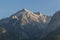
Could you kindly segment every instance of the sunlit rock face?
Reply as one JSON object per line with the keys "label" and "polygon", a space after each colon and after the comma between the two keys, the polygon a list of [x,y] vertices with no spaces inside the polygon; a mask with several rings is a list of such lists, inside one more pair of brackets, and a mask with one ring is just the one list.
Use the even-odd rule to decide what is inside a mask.
{"label": "sunlit rock face", "polygon": [[19,20],[17,16],[12,16],[12,20],[13,19]]}

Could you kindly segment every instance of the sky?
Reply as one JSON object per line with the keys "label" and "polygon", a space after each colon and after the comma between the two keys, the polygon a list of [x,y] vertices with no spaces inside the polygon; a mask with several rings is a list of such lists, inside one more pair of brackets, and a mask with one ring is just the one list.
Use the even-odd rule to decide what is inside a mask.
{"label": "sky", "polygon": [[11,16],[13,14],[20,10],[23,10],[21,9],[26,8],[34,12],[40,12],[46,15],[53,15],[55,12],[60,10],[60,0],[0,0],[0,19]]}

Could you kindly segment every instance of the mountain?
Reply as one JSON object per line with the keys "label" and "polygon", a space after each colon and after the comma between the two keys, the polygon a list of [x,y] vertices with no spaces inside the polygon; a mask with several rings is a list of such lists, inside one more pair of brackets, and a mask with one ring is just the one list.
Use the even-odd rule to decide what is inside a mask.
{"label": "mountain", "polygon": [[49,23],[46,31],[47,35],[41,40],[60,40],[60,11],[57,11],[53,16],[51,19],[50,23]]}
{"label": "mountain", "polygon": [[29,10],[25,8],[26,9],[23,9],[17,12],[9,17],[5,18],[0,20],[0,34],[1,32],[0,36],[1,34],[0,39],[3,40],[40,40],[40,38],[44,33],[45,29],[46,31],[47,25],[50,21],[51,20],[51,16],[47,16],[41,13],[36,12],[36,13]]}
{"label": "mountain", "polygon": [[[39,16],[38,13],[35,14],[34,12],[30,11],[28,9],[23,9],[20,11],[17,12],[16,14],[12,15],[11,18],[14,19],[15,16],[15,19],[20,20],[20,19],[23,19],[21,20],[22,21],[22,23],[24,25],[24,23],[26,24],[26,23],[32,23],[34,20],[35,22],[49,23],[50,19],[49,16],[47,16],[41,13],[39,13]],[[24,22],[24,21],[26,21]],[[25,23],[25,22],[27,22]],[[49,19],[48,18],[49,18]]]}

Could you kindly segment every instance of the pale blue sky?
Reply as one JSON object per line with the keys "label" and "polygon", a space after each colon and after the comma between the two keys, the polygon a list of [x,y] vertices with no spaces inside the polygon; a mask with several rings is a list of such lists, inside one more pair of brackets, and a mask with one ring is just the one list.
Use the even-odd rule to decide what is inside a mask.
{"label": "pale blue sky", "polygon": [[53,13],[54,13],[59,10],[60,10],[60,0],[0,0],[0,19],[3,18],[7,17],[22,9],[25,8],[26,8],[32,11],[37,12],[41,12],[47,15],[53,15]]}

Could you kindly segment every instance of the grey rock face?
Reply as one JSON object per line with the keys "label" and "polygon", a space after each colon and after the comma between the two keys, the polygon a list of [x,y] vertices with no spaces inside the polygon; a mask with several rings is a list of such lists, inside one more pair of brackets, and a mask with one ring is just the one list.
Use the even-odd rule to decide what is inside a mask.
{"label": "grey rock face", "polygon": [[48,26],[48,32],[49,30],[52,31],[56,29],[56,28],[60,27],[60,11],[59,11],[55,13],[51,19],[50,23],[48,24],[49,28]]}
{"label": "grey rock face", "polygon": [[59,36],[60,38],[60,11],[57,11],[53,16],[51,19],[50,23],[49,23],[47,28],[46,29],[45,34],[47,34],[43,36],[45,37],[41,40],[60,40]]}

